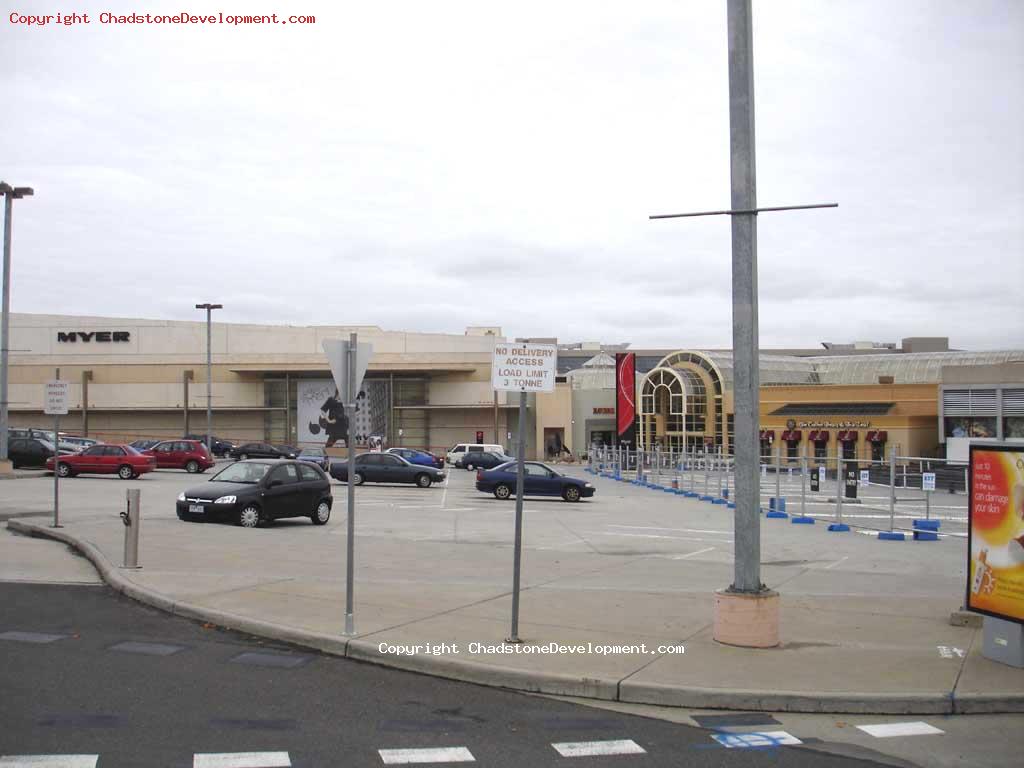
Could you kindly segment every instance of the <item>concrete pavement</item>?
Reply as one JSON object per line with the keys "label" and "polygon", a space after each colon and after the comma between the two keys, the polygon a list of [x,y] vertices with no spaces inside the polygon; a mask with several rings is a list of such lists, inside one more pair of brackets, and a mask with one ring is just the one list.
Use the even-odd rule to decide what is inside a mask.
{"label": "concrete pavement", "polygon": [[[523,690],[645,704],[800,712],[893,713],[1024,712],[1024,673],[980,656],[980,629],[950,626],[949,614],[960,606],[964,582],[964,540],[953,537],[934,542],[881,542],[871,537],[763,519],[763,579],[782,594],[782,647],[763,651],[726,647],[711,640],[712,595],[731,581],[731,516],[725,508],[595,477],[595,500],[574,505],[557,501],[527,500],[520,628],[523,646],[504,645],[509,629],[513,505],[474,492],[471,473],[454,472],[446,488],[362,487],[357,494],[356,637],[344,638],[344,488],[336,486],[336,513],[325,529],[293,520],[250,531],[225,525],[183,524],[173,516],[173,499],[181,489],[206,479],[158,472],[133,482],[81,477],[62,484],[62,530],[50,529],[46,518],[12,518],[9,528],[68,541],[93,561],[106,581],[127,594],[175,613],[392,667]],[[141,571],[120,570],[123,530],[118,516],[127,486],[143,488]],[[0,513],[44,512],[50,477],[5,484]],[[419,646],[413,656],[398,653]]]}

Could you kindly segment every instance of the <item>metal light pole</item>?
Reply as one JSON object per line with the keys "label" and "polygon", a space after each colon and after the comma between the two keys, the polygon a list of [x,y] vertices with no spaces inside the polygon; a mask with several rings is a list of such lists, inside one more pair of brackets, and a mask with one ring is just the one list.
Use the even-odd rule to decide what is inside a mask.
{"label": "metal light pole", "polygon": [[348,456],[347,474],[346,594],[345,636],[355,635],[354,620],[354,587],[355,487],[355,474],[354,427],[358,391],[357,372],[358,339],[356,333],[350,333],[348,353],[348,362],[347,403],[342,404],[348,413],[346,443]]}
{"label": "metal light pole", "polygon": [[727,14],[731,179],[731,209],[723,210],[649,216],[654,219],[715,215],[730,215],[732,232],[732,299],[735,425],[734,430],[735,459],[734,580],[729,588],[716,594],[714,636],[720,642],[744,646],[764,647],[778,645],[778,595],[761,583],[759,498],[760,486],[758,475],[759,367],[757,260],[757,213],[838,206],[834,203],[757,208],[756,194],[752,15],[751,0],[727,0]]}
{"label": "metal light pole", "polygon": [[205,304],[196,304],[194,308],[206,310],[207,335],[207,419],[206,442],[207,447],[211,455],[213,454],[212,441],[212,337],[211,315],[212,310],[223,308],[223,305],[219,304],[203,303]]}
{"label": "metal light pole", "polygon": [[27,187],[13,187],[5,182],[0,182],[0,195],[4,196],[5,204],[3,255],[2,319],[0,319],[0,462],[6,462],[8,458],[8,369],[11,253],[13,200],[34,195],[34,189]]}

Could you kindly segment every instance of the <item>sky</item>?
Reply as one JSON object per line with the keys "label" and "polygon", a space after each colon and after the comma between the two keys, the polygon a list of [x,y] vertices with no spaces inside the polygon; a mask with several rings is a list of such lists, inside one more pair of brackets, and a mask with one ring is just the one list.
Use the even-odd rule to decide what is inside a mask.
{"label": "sky", "polygon": [[[55,14],[53,3],[8,3],[0,24],[0,180],[35,188],[35,197],[15,202],[11,307],[16,312],[203,320],[196,302],[222,302],[218,322],[381,326],[389,330],[460,333],[469,325],[500,326],[506,335],[631,344],[635,348],[731,347],[731,250],[729,217],[649,221],[650,214],[725,209],[730,199],[726,6],[724,0],[377,2],[180,0],[153,3],[81,2],[59,10],[89,14],[91,24],[27,26],[9,16]],[[896,341],[909,336],[947,336],[955,349],[1024,348],[1024,2],[1011,0],[753,0],[758,203],[767,206],[838,202],[840,208],[760,214],[758,218],[759,335],[761,347],[816,347],[821,342]],[[101,24],[100,12],[315,15],[314,24],[233,25]]]}

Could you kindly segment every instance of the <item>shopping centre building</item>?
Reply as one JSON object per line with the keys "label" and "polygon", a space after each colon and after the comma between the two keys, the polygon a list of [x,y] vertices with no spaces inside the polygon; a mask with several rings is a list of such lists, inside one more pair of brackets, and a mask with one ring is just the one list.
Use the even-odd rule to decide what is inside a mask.
{"label": "shopping centre building", "polygon": [[[386,331],[374,326],[282,326],[212,323],[212,398],[213,434],[230,440],[298,444],[322,443],[321,407],[335,390],[321,342],[356,334],[374,348],[354,423],[358,445],[378,435],[385,444],[425,447],[437,453],[458,442],[492,442],[512,447],[517,435],[517,396],[492,392],[490,367],[494,342],[505,339],[499,327],[475,326],[458,335]],[[902,456],[962,456],[970,440],[1024,440],[1024,351],[953,352],[944,338],[909,338],[898,344],[825,344],[815,349],[774,350],[761,356],[760,431],[763,451],[788,457],[836,455],[860,459],[879,458],[894,446]],[[110,441],[206,432],[206,322],[19,314],[11,315],[10,425],[49,427],[42,411],[44,385],[60,368],[60,378],[70,382],[71,410],[61,429]],[[645,448],[730,450],[733,428],[732,353],[727,350],[628,350],[629,345],[561,344],[555,392],[530,396],[526,425],[528,457],[585,453],[593,443],[613,444],[617,439],[616,356],[633,354],[635,417],[631,446]]]}

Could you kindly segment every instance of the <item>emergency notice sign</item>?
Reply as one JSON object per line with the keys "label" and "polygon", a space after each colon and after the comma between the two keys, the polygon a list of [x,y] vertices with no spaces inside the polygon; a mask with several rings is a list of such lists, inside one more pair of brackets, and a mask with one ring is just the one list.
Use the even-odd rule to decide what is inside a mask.
{"label": "emergency notice sign", "polygon": [[554,345],[498,342],[495,346],[492,365],[492,384],[495,391],[518,391],[553,392],[555,384],[557,350]]}

